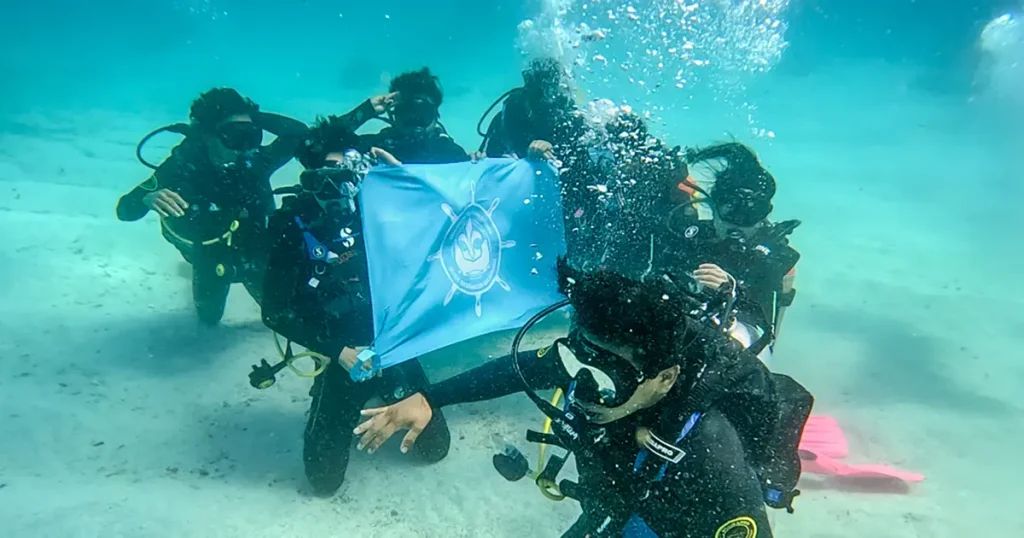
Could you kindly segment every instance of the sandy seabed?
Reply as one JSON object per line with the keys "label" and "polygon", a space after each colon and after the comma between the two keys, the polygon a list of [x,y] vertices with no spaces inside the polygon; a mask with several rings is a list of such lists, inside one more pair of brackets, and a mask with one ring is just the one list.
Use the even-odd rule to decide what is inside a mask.
{"label": "sandy seabed", "polygon": [[[221,328],[200,328],[191,309],[188,270],[172,247],[159,240],[155,218],[124,225],[112,217],[116,197],[146,174],[131,158],[134,141],[153,124],[137,115],[94,111],[71,114],[25,114],[0,127],[0,527],[0,536],[21,537],[511,537],[559,536],[579,512],[572,502],[548,502],[530,484],[504,482],[491,468],[492,439],[496,434],[527,448],[522,432],[540,425],[540,414],[520,395],[446,410],[454,437],[449,458],[429,467],[400,455],[394,442],[375,455],[355,454],[343,489],[329,500],[309,497],[302,472],[301,441],[309,382],[285,373],[273,388],[260,392],[247,385],[248,365],[275,356],[270,334],[260,323],[255,304],[236,286]],[[909,96],[879,100],[867,95],[858,114],[851,103],[821,101],[777,123],[778,139],[758,149],[781,183],[777,215],[805,220],[793,239],[802,253],[798,301],[789,314],[777,355],[777,367],[801,380],[817,395],[817,413],[837,416],[850,437],[852,462],[882,462],[925,473],[928,480],[905,490],[873,491],[815,477],[804,479],[795,516],[777,515],[777,535],[809,537],[951,537],[1018,528],[1024,521],[1016,502],[1024,493],[1019,455],[1024,436],[1020,387],[1024,384],[1020,217],[1013,204],[973,192],[970,185],[1011,180],[1013,159],[961,132],[939,103]],[[507,351],[510,335],[502,334],[455,346],[424,359],[432,378],[439,379]],[[281,184],[296,176],[292,164],[274,178]]]}

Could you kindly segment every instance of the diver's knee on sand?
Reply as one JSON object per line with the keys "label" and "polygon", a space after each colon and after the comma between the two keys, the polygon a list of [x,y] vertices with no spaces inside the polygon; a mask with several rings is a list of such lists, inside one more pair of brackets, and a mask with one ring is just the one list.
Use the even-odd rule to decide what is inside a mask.
{"label": "diver's knee on sand", "polygon": [[310,393],[312,397],[307,424],[304,436],[303,457],[306,476],[316,496],[330,496],[340,488],[344,481],[352,449],[353,430],[361,420],[360,410],[372,393],[371,386],[356,385],[349,380],[348,373],[338,367],[330,367],[316,379]]}
{"label": "diver's knee on sand", "polygon": [[344,481],[352,449],[352,431],[356,420],[338,420],[339,417],[328,418],[312,409],[304,436],[303,457],[306,477],[317,496],[329,496],[338,490]]}
{"label": "diver's knee on sand", "polygon": [[418,438],[413,448],[413,452],[423,461],[427,463],[437,463],[446,457],[450,449],[451,441],[451,434],[444,416],[441,410],[435,410],[430,422]]}
{"label": "diver's knee on sand", "polygon": [[201,322],[207,325],[217,325],[221,320],[225,311],[226,302],[196,301],[195,306],[196,312],[198,317]]}
{"label": "diver's knee on sand", "polygon": [[347,455],[345,455],[345,462],[336,466],[329,465],[325,466],[308,461],[306,463],[306,474],[307,480],[311,487],[314,495],[320,497],[329,497],[335,494],[340,488],[344,481],[347,468]]}
{"label": "diver's knee on sand", "polygon": [[198,268],[194,267],[192,288],[193,294],[193,300],[198,318],[206,325],[216,325],[222,319],[226,306],[227,297],[230,290],[230,282],[215,274],[205,274],[198,272]]}

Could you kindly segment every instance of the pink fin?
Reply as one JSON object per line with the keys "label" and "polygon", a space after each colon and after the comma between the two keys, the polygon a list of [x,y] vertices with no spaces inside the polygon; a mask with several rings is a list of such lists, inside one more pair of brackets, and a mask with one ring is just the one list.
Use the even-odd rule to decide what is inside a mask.
{"label": "pink fin", "polygon": [[845,458],[848,454],[848,444],[844,434],[836,419],[830,416],[811,416],[806,422],[798,449],[833,458]]}
{"label": "pink fin", "polygon": [[908,472],[884,465],[873,464],[857,465],[850,465],[837,460],[848,456],[848,443],[838,423],[832,416],[811,416],[807,422],[799,446],[801,463],[803,472],[859,479],[896,479],[914,483],[923,481],[925,477],[921,474]]}
{"label": "pink fin", "polygon": [[912,483],[924,481],[924,475],[900,470],[884,465],[873,464],[857,465],[849,465],[824,455],[820,455],[805,451],[801,451],[800,455],[803,472],[848,478],[869,479],[896,479]]}

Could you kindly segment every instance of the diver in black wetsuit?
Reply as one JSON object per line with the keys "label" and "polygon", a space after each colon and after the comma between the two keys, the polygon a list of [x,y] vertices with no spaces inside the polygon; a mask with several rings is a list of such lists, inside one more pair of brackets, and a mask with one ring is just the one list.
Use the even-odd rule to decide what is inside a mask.
{"label": "diver in black wetsuit", "polygon": [[[495,104],[502,103],[502,108],[492,119],[486,132],[479,132],[484,139],[479,150],[488,157],[515,157],[540,156],[547,152],[552,161],[556,155],[565,155],[569,153],[566,146],[572,138],[581,135],[582,122],[576,115],[577,109],[572,94],[568,78],[563,67],[555,59],[536,59],[522,73],[524,85],[506,92]],[[491,109],[481,119],[481,124]]]}
{"label": "diver in black wetsuit", "polygon": [[[598,195],[589,187],[605,183],[598,160],[592,153],[596,135],[588,126],[574,99],[572,83],[565,68],[554,59],[546,58],[532,61],[522,74],[524,82],[523,86],[507,91],[485,112],[477,127],[484,139],[479,152],[488,157],[523,157],[553,161],[559,170],[562,196],[563,222],[568,252],[572,258],[593,246],[595,240],[594,231],[588,226],[602,206],[596,199]],[[503,105],[491,121],[485,133],[479,130],[483,122],[498,103]]]}
{"label": "diver in black wetsuit", "polygon": [[[191,124],[180,129],[188,135],[147,180],[122,197],[117,204],[117,217],[123,221],[140,220],[151,210],[159,214],[163,236],[176,247],[193,267],[193,298],[200,321],[215,325],[222,318],[230,284],[241,282],[259,303],[265,261],[266,221],[275,206],[269,177],[289,161],[308,130],[303,123],[283,116],[261,112],[256,104],[232,89],[218,88],[202,94],[193,102],[190,113]],[[262,146],[263,130],[278,136],[272,144]]]}
{"label": "diver in black wetsuit", "polygon": [[[491,399],[523,390],[553,420],[555,436],[534,436],[534,440],[562,446],[575,454],[580,484],[560,483],[562,493],[580,500],[584,515],[563,537],[624,536],[624,529],[645,526],[661,537],[709,538],[771,536],[765,507],[790,508],[800,470],[797,443],[813,402],[810,394],[790,378],[769,373],[756,356],[726,334],[738,311],[731,295],[700,289],[687,270],[677,273],[657,256],[674,237],[668,229],[668,179],[686,176],[685,165],[672,158],[677,152],[644,135],[610,149],[614,160],[605,165],[610,208],[589,227],[609,231],[596,236],[595,246],[559,263],[559,283],[575,313],[569,338],[556,341],[549,349],[518,353],[518,344],[529,323],[516,339],[515,353],[436,384],[398,404],[363,412],[373,418],[358,427],[363,447],[374,451],[398,429],[410,429],[402,448],[408,450],[432,415],[432,409],[459,403]],[[543,388],[560,388],[569,402],[564,411],[553,407],[534,392]],[[625,129],[629,139],[629,118],[620,118],[614,128]]]}
{"label": "diver in black wetsuit", "polygon": [[[361,382],[352,381],[349,373],[359,351],[373,341],[373,322],[365,250],[355,197],[360,181],[371,165],[365,154],[358,151],[361,142],[353,132],[371,111],[367,104],[380,102],[376,97],[347,115],[322,120],[311,130],[309,138],[296,155],[306,169],[301,176],[302,192],[285,198],[270,220],[272,239],[262,308],[264,323],[272,330],[322,356],[327,368],[315,379],[311,392],[312,401],[304,438],[304,462],[307,477],[317,495],[331,495],[341,486],[347,470],[354,427],[358,423],[360,410],[372,396],[380,396],[387,402],[394,402],[425,387],[428,381],[418,361],[412,360],[384,371],[382,376]],[[423,444],[416,452],[424,461],[437,462],[446,456],[451,440],[444,416],[438,410],[424,431]],[[371,152],[396,165],[393,157],[375,148]]]}
{"label": "diver in black wetsuit", "polygon": [[[559,265],[560,285],[575,313],[568,338],[556,340],[551,348],[498,359],[432,386],[396,405],[363,411],[372,418],[356,429],[363,435],[359,445],[373,451],[398,429],[410,429],[403,443],[403,452],[412,446],[437,407],[491,399],[524,390],[554,421],[555,436],[537,436],[535,440],[561,445],[575,454],[580,483],[560,482],[560,492],[581,501],[583,515],[563,537],[629,536],[623,529],[644,527],[663,538],[771,537],[765,506],[790,509],[800,471],[797,444],[812,404],[811,395],[791,378],[769,373],[757,358],[724,334],[711,318],[710,302],[698,303],[692,284],[658,271],[636,278],[603,269],[580,271],[562,260]],[[560,411],[535,394],[535,390],[559,388],[566,394],[567,406]]]}
{"label": "diver in black wetsuit", "polygon": [[360,135],[362,145],[383,149],[405,164],[437,164],[469,161],[470,157],[464,149],[454,141],[440,122],[440,107],[443,101],[443,93],[439,80],[426,67],[420,70],[402,74],[391,80],[389,87],[390,94],[386,106],[392,125],[375,134]]}
{"label": "diver in black wetsuit", "polygon": [[762,165],[749,147],[734,142],[687,150],[688,174],[686,180],[669,186],[673,200],[666,225],[676,240],[665,242],[666,249],[658,255],[662,264],[676,266],[690,262],[701,264],[695,268],[697,279],[709,287],[730,286],[753,308],[741,312],[739,320],[767,335],[770,340],[765,344],[774,344],[785,310],[793,303],[795,267],[800,258],[799,252],[789,245],[788,237],[801,222],[794,220],[775,223],[769,219],[777,181]]}

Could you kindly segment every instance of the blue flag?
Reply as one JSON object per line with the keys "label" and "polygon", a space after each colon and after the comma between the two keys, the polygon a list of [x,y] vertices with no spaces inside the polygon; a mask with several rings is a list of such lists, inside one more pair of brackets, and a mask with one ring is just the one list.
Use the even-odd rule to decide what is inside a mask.
{"label": "blue flag", "polygon": [[565,249],[557,171],[547,163],[507,159],[488,159],[479,162],[436,165],[378,166],[370,172],[361,185],[359,201],[363,221],[375,331],[376,367],[383,368],[480,335],[521,326],[538,311],[559,300],[555,263]]}

